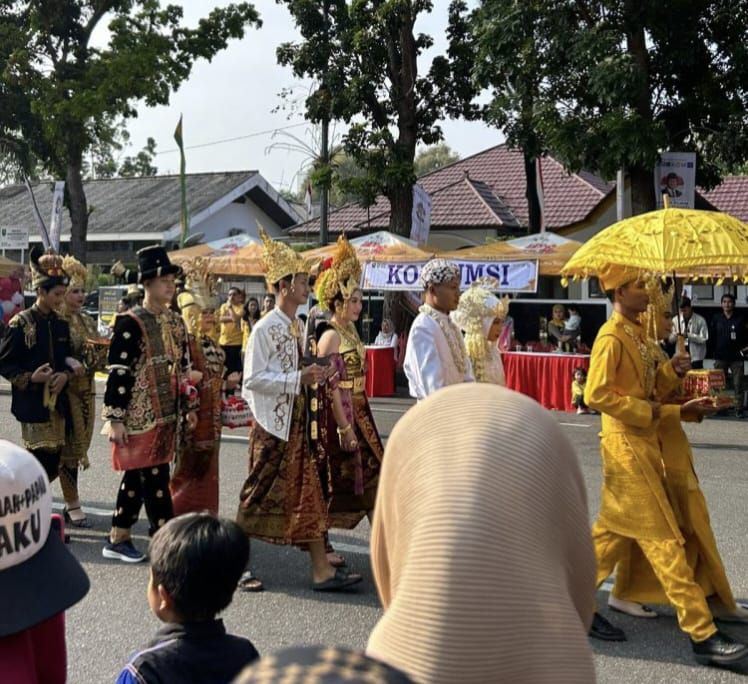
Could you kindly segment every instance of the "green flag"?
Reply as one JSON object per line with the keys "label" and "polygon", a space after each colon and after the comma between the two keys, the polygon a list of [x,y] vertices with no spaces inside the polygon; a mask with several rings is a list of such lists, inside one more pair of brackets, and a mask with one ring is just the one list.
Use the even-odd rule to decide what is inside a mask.
{"label": "green flag", "polygon": [[174,138],[178,146],[180,153],[180,178],[181,200],[181,229],[180,246],[183,246],[188,236],[189,220],[187,202],[186,179],[186,163],[183,142],[183,131],[182,114],[174,133]]}

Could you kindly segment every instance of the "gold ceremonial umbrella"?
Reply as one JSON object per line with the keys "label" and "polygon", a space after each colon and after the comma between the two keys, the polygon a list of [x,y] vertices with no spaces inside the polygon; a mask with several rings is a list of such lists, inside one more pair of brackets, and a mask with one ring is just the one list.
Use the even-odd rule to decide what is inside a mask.
{"label": "gold ceremonial umbrella", "polygon": [[677,275],[687,279],[716,278],[719,284],[727,277],[748,282],[748,225],[725,213],[675,208],[666,208],[626,219],[610,226],[585,243],[562,268],[561,275],[566,279],[594,276],[607,265],[613,264],[638,269],[644,274]]}

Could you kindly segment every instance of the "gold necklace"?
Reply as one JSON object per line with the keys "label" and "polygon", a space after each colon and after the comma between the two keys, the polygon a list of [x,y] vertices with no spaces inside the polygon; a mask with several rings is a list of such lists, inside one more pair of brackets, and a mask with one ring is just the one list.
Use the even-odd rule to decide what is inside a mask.
{"label": "gold necklace", "polygon": [[356,351],[362,364],[366,355],[365,347],[359,336],[354,324],[350,321],[344,326],[331,319],[330,323],[339,335],[346,341],[350,347]]}
{"label": "gold necklace", "polygon": [[465,373],[467,366],[466,354],[462,337],[460,332],[447,315],[437,312],[434,308],[427,304],[423,304],[418,310],[436,321],[444,334],[454,363],[457,369],[461,374]]}
{"label": "gold necklace", "polygon": [[624,324],[623,328],[626,333],[636,344],[638,348],[640,356],[644,365],[644,387],[645,395],[648,400],[651,397],[654,390],[658,357],[650,345],[642,338],[641,334],[637,334],[631,325]]}

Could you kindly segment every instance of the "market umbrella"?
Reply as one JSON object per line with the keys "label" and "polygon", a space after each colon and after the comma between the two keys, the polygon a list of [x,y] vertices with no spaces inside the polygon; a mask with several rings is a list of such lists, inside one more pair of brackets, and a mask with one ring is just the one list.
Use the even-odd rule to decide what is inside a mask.
{"label": "market umbrella", "polygon": [[231,254],[209,258],[209,271],[217,275],[234,276],[264,276],[265,270],[262,258],[263,250],[263,244],[254,242],[240,248]]}
{"label": "market umbrella", "polygon": [[259,240],[243,233],[238,235],[217,240],[170,252],[169,257],[173,263],[180,264],[195,258],[196,257],[207,257],[211,258],[223,256],[229,256],[236,253],[242,248],[252,244],[259,244]]}
{"label": "market umbrella", "polygon": [[[358,257],[362,261],[423,261],[431,259],[435,254],[437,250],[419,248],[415,241],[396,235],[387,231],[381,231],[351,239],[350,243],[354,248]],[[323,259],[332,255],[336,245],[331,244],[303,252],[303,256],[310,259]]]}
{"label": "market umbrella", "polygon": [[581,248],[582,243],[564,237],[553,233],[546,232],[505,241],[497,241],[474,247],[451,251],[439,254],[445,258],[490,260],[505,261],[538,260],[539,275],[548,276],[558,276],[566,262]]}
{"label": "market umbrella", "polygon": [[23,264],[15,262],[3,256],[0,256],[0,277],[23,277],[24,272],[24,268]]}

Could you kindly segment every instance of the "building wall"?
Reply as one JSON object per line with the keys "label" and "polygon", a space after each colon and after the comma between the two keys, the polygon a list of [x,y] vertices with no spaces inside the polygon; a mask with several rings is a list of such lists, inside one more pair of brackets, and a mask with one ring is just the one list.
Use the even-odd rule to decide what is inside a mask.
{"label": "building wall", "polygon": [[221,239],[229,236],[232,229],[239,230],[259,239],[259,231],[262,227],[271,237],[281,237],[283,233],[282,228],[250,200],[242,202],[233,202],[197,224],[193,222],[191,226],[192,232],[201,232],[205,234],[204,242]]}

